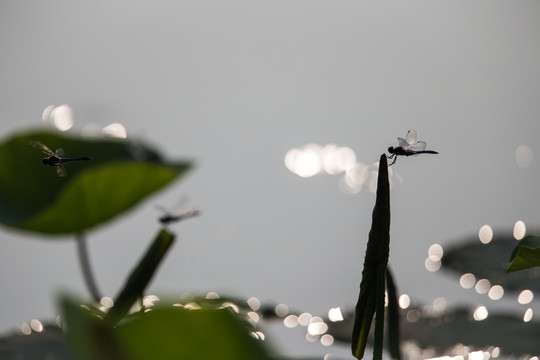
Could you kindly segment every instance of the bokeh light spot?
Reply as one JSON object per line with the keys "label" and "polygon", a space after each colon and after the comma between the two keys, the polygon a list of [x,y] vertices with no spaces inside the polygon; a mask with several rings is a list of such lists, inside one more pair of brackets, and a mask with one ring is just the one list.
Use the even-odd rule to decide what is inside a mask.
{"label": "bokeh light spot", "polygon": [[481,305],[477,307],[474,312],[473,315],[474,320],[479,321],[485,320],[488,316],[488,312],[487,308],[483,305]]}
{"label": "bokeh light spot", "polygon": [[103,128],[102,131],[104,135],[117,138],[127,138],[127,131],[125,127],[122,124],[118,123],[111,123]]}
{"label": "bokeh light spot", "polygon": [[534,296],[532,291],[527,289],[520,292],[520,293],[517,300],[519,304],[527,304],[531,302],[533,300]]}
{"label": "bokeh light spot", "polygon": [[533,152],[531,148],[525,145],[521,145],[516,148],[515,153],[515,160],[517,165],[522,168],[526,168],[530,167],[534,159],[534,157]]}
{"label": "bokeh light spot", "polygon": [[411,300],[410,302],[410,297],[406,294],[402,294],[399,298],[398,302],[401,309],[406,309],[410,306]]}
{"label": "bokeh light spot", "polygon": [[478,233],[479,238],[480,240],[483,244],[487,244],[491,242],[493,237],[493,232],[492,228],[488,225],[483,225],[480,229]]}
{"label": "bokeh light spot", "polygon": [[342,321],[344,320],[340,307],[335,307],[337,308],[331,308],[328,312],[328,319],[333,322]]}
{"label": "bokeh light spot", "polygon": [[489,298],[492,300],[498,300],[502,298],[504,294],[504,290],[502,286],[498,285],[495,285],[491,287],[488,293]]}
{"label": "bokeh light spot", "polygon": [[253,310],[258,311],[261,305],[261,303],[259,299],[254,297],[250,297],[247,301],[248,306]]}
{"label": "bokeh light spot", "polygon": [[476,292],[480,294],[484,294],[488,292],[490,290],[491,286],[489,280],[485,279],[481,279],[476,283],[475,288]]}
{"label": "bokeh light spot", "polygon": [[467,273],[461,276],[459,281],[462,288],[467,289],[471,288],[475,285],[476,281],[476,280],[475,276],[471,273]]}
{"label": "bokeh light spot", "polygon": [[428,252],[429,258],[434,262],[440,261],[442,258],[444,252],[442,246],[438,244],[434,244],[430,246]]}
{"label": "bokeh light spot", "polygon": [[528,322],[532,320],[533,314],[533,310],[530,308],[529,308],[525,311],[523,319],[524,322]]}
{"label": "bokeh light spot", "polygon": [[524,238],[526,234],[526,226],[524,222],[520,220],[516,222],[513,229],[513,235],[516,240],[520,240]]}

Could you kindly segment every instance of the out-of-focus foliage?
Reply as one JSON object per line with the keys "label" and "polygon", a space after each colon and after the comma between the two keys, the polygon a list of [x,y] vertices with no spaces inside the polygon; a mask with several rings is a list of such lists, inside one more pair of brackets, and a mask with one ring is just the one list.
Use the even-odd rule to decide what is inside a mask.
{"label": "out-of-focus foliage", "polygon": [[[380,158],[376,200],[372,217],[372,225],[369,235],[365,257],[359,296],[356,306],[351,346],[353,356],[360,360],[364,355],[372,320],[375,315],[374,342],[373,346],[374,350],[373,359],[382,359],[383,345],[386,280],[388,276],[391,281],[389,295],[394,297],[389,302],[392,314],[391,321],[388,325],[394,327],[388,333],[394,335],[399,335],[399,324],[395,315],[397,311],[397,301],[395,287],[391,275],[387,273],[387,266],[389,255],[390,229],[390,192],[388,176],[388,168],[386,155],[382,154]],[[399,347],[399,336],[389,337],[392,358],[400,358]]]}
{"label": "out-of-focus foliage", "polygon": [[450,270],[460,276],[466,273],[472,273],[476,279],[488,279],[491,285],[499,285],[503,287],[505,293],[519,292],[525,289],[529,289],[535,291],[540,291],[540,268],[530,268],[524,271],[508,273],[504,271],[508,265],[509,255],[516,246],[517,242],[509,230],[508,235],[495,235],[492,241],[487,244],[482,244],[476,236],[472,237],[457,245],[444,249],[444,255],[442,258],[442,268]]}
{"label": "out-of-focus foliage", "polygon": [[[131,208],[147,196],[168,184],[190,169],[191,163],[187,161],[170,162],[165,160],[154,150],[144,144],[115,139],[80,138],[68,137],[61,133],[37,131],[17,134],[10,137],[0,144],[0,217],[0,223],[13,228],[51,234],[64,234],[84,231],[109,220]],[[68,173],[67,177],[59,177],[53,167],[41,165],[41,160],[45,155],[29,145],[29,141],[38,141],[46,145],[52,150],[63,148],[66,157],[91,157],[90,161],[72,162],[65,164]]]}
{"label": "out-of-focus foliage", "polygon": [[514,250],[510,259],[510,263],[506,269],[506,272],[511,272],[540,266],[540,237],[536,236],[527,236],[522,240],[521,240]]}
{"label": "out-of-focus foliage", "polygon": [[65,299],[61,302],[67,327],[67,336],[68,344],[76,358],[81,360],[102,359],[130,359],[134,360],[173,359],[224,359],[237,360],[268,359],[267,352],[262,342],[251,335],[252,327],[229,308],[215,308],[172,306],[157,306],[147,311],[132,315],[114,327],[108,322],[95,315],[95,311],[91,311],[69,300]]}

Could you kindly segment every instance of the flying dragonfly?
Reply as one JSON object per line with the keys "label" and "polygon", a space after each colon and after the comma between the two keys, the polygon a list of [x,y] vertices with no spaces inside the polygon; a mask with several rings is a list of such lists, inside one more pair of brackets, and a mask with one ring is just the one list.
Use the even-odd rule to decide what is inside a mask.
{"label": "flying dragonfly", "polygon": [[407,134],[405,139],[398,137],[399,147],[389,147],[387,151],[393,155],[388,156],[387,155],[388,159],[393,159],[392,163],[389,166],[393,165],[396,161],[398,156],[409,156],[421,154],[438,154],[438,152],[430,150],[425,150],[426,146],[426,141],[417,141],[417,134],[415,130],[410,130]]}
{"label": "flying dragonfly", "polygon": [[29,142],[30,147],[31,146],[42,151],[47,157],[42,158],[42,164],[48,166],[55,167],[58,176],[63,177],[67,176],[67,172],[64,165],[65,163],[69,162],[85,160],[92,160],[88,157],[84,157],[70,158],[64,157],[64,152],[62,148],[58,148],[53,152],[50,148],[38,141],[33,141],[33,140]]}
{"label": "flying dragonfly", "polygon": [[191,209],[184,212],[178,213],[174,213],[167,210],[160,206],[155,206],[161,211],[165,214],[158,218],[159,222],[163,225],[166,226],[171,223],[180,221],[189,218],[200,215],[200,211],[195,209]]}

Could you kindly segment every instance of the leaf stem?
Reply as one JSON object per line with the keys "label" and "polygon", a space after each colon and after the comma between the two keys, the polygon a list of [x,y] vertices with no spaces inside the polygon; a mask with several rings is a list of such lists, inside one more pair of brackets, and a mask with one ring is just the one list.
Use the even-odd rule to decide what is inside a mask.
{"label": "leaf stem", "polygon": [[78,232],[76,236],[77,250],[80,264],[84,280],[87,287],[94,301],[99,302],[102,297],[98,289],[92,273],[87,249],[86,238],[82,232]]}

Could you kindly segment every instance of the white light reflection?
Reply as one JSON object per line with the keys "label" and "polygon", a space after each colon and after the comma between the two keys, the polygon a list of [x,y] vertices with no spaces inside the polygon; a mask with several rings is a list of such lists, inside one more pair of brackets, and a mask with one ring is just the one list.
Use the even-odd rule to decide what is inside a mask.
{"label": "white light reflection", "polygon": [[305,337],[308,342],[315,342],[319,340],[319,336],[313,335],[309,334],[311,333],[306,333]]}
{"label": "white light reflection", "polygon": [[471,273],[467,273],[461,276],[459,281],[462,288],[467,289],[472,288],[475,284],[476,280],[475,276]]}
{"label": "white light reflection", "polygon": [[522,168],[526,168],[530,167],[534,159],[534,157],[532,149],[525,145],[521,145],[516,148],[515,153],[515,160],[517,165]]}
{"label": "white light reflection", "polygon": [[68,104],[64,104],[59,106],[50,105],[45,108],[42,114],[42,121],[51,124],[60,131],[66,131],[72,128],[74,124],[74,114],[72,109]]}
{"label": "white light reflection", "polygon": [[406,317],[407,321],[411,322],[412,323],[416,322],[421,319],[422,313],[418,310],[414,309],[407,312]]}
{"label": "white light reflection", "polygon": [[303,326],[308,326],[313,317],[312,314],[308,313],[303,313],[298,316],[298,323]]}
{"label": "white light reflection", "polygon": [[440,261],[441,260],[444,253],[442,246],[438,244],[434,244],[430,246],[428,250],[429,259],[433,261],[434,262]]}
{"label": "white light reflection", "polygon": [[406,294],[402,294],[399,298],[398,302],[401,309],[406,309],[410,306],[411,300],[410,302],[410,297]]}
{"label": "white light reflection", "polygon": [[298,317],[295,315],[289,315],[283,320],[284,326],[286,326],[288,328],[293,328],[297,326],[298,326],[299,322],[298,321]]}
{"label": "white light reflection", "polygon": [[232,311],[236,313],[240,313],[240,309],[239,308],[235,303],[229,302],[224,302],[221,304],[221,308],[228,308],[232,310]]}
{"label": "white light reflection", "polygon": [[320,341],[322,345],[327,346],[331,346],[334,342],[334,338],[332,335],[328,334],[324,334],[321,338]]}
{"label": "white light reflection", "polygon": [[532,291],[530,290],[524,290],[520,292],[520,293],[517,300],[519,304],[523,304],[522,305],[530,303],[533,300],[534,296]]}
{"label": "white light reflection", "polygon": [[112,123],[108,125],[104,127],[103,127],[102,131],[104,135],[117,138],[127,138],[127,131],[125,127],[122,124],[118,123]]}
{"label": "white light reflection", "polygon": [[43,327],[44,328],[42,324],[39,320],[35,319],[34,319],[30,321],[30,326],[32,330],[39,333],[43,331]]}
{"label": "white light reflection", "polygon": [[260,320],[260,316],[257,312],[251,311],[252,312],[248,312],[247,315],[249,318],[253,323],[255,326]]}
{"label": "white light reflection", "polygon": [[[343,174],[340,183],[341,188],[345,193],[352,194],[358,193],[363,187],[367,188],[370,192],[375,193],[378,173],[378,162],[369,166],[358,161],[355,153],[350,147],[340,147],[334,144],[330,144],[323,146],[311,143],[298,148],[289,149],[284,158],[284,162],[287,168],[292,172],[302,177],[310,177],[322,173],[333,175]],[[392,178],[392,169],[389,167],[389,177]]]}
{"label": "white light reflection", "polygon": [[21,334],[26,335],[30,335],[32,332],[31,326],[26,323],[22,323],[19,329],[21,333]]}
{"label": "white light reflection", "polygon": [[520,240],[524,238],[526,234],[526,227],[524,222],[520,220],[516,222],[513,229],[513,235],[516,240]]}
{"label": "white light reflection", "polygon": [[287,305],[285,304],[278,304],[275,308],[275,314],[279,317],[284,317],[288,315],[289,309]]}
{"label": "white light reflection", "polygon": [[441,266],[441,262],[440,260],[434,261],[429,257],[427,257],[425,261],[425,268],[430,272],[435,272],[439,270]]}
{"label": "white light reflection", "polygon": [[220,297],[218,293],[214,292],[208,292],[205,297],[207,299],[219,299]]}
{"label": "white light reflection", "polygon": [[112,298],[108,297],[102,297],[100,301],[100,304],[107,309],[111,308],[114,304],[114,302]]}
{"label": "white light reflection", "polygon": [[146,309],[155,305],[155,303],[160,301],[159,297],[155,295],[148,295],[143,297],[143,305]]}
{"label": "white light reflection", "polygon": [[339,147],[333,144],[328,144],[321,150],[322,166],[325,172],[331,175],[338,174],[344,172],[348,169],[356,164],[356,154],[351,148],[347,147]]}
{"label": "white light reflection", "polygon": [[488,312],[487,308],[483,305],[481,305],[477,307],[474,312],[473,315],[474,320],[479,321],[485,320],[488,316]]}
{"label": "white light reflection", "polygon": [[261,303],[259,299],[254,297],[252,297],[248,299],[247,302],[248,305],[251,309],[256,311],[260,309]]}
{"label": "white light reflection", "polygon": [[488,293],[489,298],[492,300],[498,300],[502,298],[504,294],[504,290],[502,286],[498,285],[495,285],[491,287]]}
{"label": "white light reflection", "polygon": [[524,322],[528,322],[532,320],[533,314],[533,310],[530,308],[529,308],[525,311],[523,319]]}
{"label": "white light reflection", "polygon": [[447,302],[446,298],[442,297],[438,297],[433,301],[433,305],[432,306],[434,311],[437,312],[443,312],[446,310],[447,306]]}
{"label": "white light reflection", "polygon": [[491,242],[493,237],[493,232],[492,228],[488,225],[483,225],[480,229],[478,233],[479,238],[480,240],[483,244],[487,244]]}
{"label": "white light reflection", "polygon": [[[469,353],[469,355],[468,360],[484,360],[484,352],[482,351],[473,351]],[[488,358],[485,360],[489,359],[489,354],[488,352]]]}
{"label": "white light reflection", "polygon": [[328,325],[325,323],[321,321],[315,321],[317,322],[313,322],[308,325],[307,330],[310,335],[316,336],[324,334],[328,329]]}
{"label": "white light reflection", "polygon": [[488,292],[490,290],[491,286],[489,280],[485,279],[481,279],[476,283],[475,288],[476,292],[480,294],[484,294]]}
{"label": "white light reflection", "polygon": [[310,177],[319,173],[322,168],[322,162],[320,157],[321,151],[320,145],[314,144],[309,144],[300,149],[292,149],[288,151],[285,157],[285,164],[290,171],[302,177]]}
{"label": "white light reflection", "polygon": [[342,321],[344,320],[340,307],[335,307],[337,308],[331,308],[328,312],[328,317],[330,321],[335,322]]}

